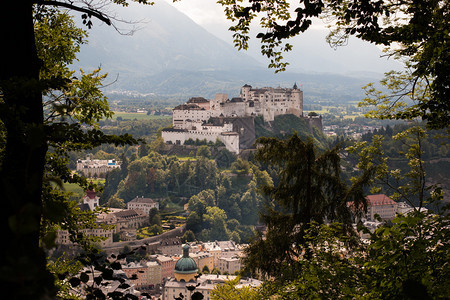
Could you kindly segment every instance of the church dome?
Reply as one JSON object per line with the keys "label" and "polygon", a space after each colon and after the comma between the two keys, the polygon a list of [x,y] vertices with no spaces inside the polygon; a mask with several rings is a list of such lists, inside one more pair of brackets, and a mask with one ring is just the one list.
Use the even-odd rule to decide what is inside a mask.
{"label": "church dome", "polygon": [[177,273],[186,274],[190,274],[197,273],[198,269],[197,268],[196,262],[190,257],[189,256],[189,247],[190,246],[187,245],[183,246],[183,257],[179,259],[176,263],[175,268],[175,272]]}

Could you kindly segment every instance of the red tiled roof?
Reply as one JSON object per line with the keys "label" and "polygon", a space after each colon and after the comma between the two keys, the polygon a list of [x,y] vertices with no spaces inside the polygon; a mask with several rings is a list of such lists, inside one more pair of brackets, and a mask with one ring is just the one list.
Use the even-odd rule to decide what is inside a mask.
{"label": "red tiled roof", "polygon": [[91,199],[95,199],[97,195],[95,191],[93,190],[89,190],[87,191],[86,192],[86,196],[90,198]]}
{"label": "red tiled roof", "polygon": [[371,206],[373,206],[388,205],[394,204],[397,203],[385,195],[383,194],[378,194],[376,195],[369,195],[366,197],[368,201],[368,205]]}

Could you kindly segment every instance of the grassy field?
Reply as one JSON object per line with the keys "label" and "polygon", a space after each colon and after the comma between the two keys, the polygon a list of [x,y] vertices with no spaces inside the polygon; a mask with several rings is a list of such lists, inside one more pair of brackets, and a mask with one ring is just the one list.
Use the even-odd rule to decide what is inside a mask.
{"label": "grassy field", "polygon": [[171,119],[171,116],[162,116],[148,115],[145,113],[140,113],[120,112],[114,112],[112,119],[115,120],[119,117],[120,117],[124,120],[126,119],[131,120],[135,120],[133,119],[140,120],[146,120],[165,119]]}
{"label": "grassy field", "polygon": [[[66,191],[71,192],[75,194],[82,196],[84,195],[84,191],[79,185],[71,183],[64,183],[63,186]],[[91,181],[95,184],[103,184],[104,186],[105,180],[106,179],[92,179],[89,181]]]}

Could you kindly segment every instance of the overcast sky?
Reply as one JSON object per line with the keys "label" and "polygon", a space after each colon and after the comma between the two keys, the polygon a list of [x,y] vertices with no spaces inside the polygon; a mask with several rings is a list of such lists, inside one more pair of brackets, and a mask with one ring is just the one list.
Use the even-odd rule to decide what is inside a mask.
{"label": "overcast sky", "polygon": [[[163,0],[176,8],[188,16],[194,21],[212,33],[226,41],[232,43],[232,34],[228,30],[229,26],[232,25],[231,21],[226,19],[223,7],[214,0],[183,0],[175,2],[168,0]],[[324,22],[320,20],[316,20],[311,27],[311,29],[316,29],[326,31],[328,31]]]}
{"label": "overcast sky", "polygon": [[[355,38],[351,38],[347,46],[333,49],[326,43],[325,38],[329,31],[324,20],[316,19],[308,30],[300,36],[288,41],[295,46],[293,51],[283,56],[291,63],[289,68],[299,71],[308,71],[315,70],[327,72],[339,72],[341,70],[348,74],[365,70],[377,73],[383,73],[392,69],[397,69],[402,68],[400,64],[390,59],[380,57],[383,53],[375,45],[364,42]],[[168,0],[164,0],[188,16],[195,22],[203,27],[216,36],[229,43],[232,44],[232,33],[227,30],[232,23],[226,19],[222,6],[213,0],[183,0],[175,2]],[[267,60],[259,54],[259,45],[253,34],[250,41],[250,49],[246,51],[255,58],[267,64]],[[295,10],[295,5],[291,7]]]}
{"label": "overcast sky", "polygon": [[[325,38],[329,30],[323,20],[317,19],[307,31],[289,41],[295,48],[283,56],[290,64],[287,71],[302,72],[319,72],[336,73],[359,76],[361,72],[381,74],[393,69],[399,69],[400,65],[392,60],[380,57],[383,53],[374,45],[367,43],[355,38],[350,39],[347,46],[333,49],[326,43]],[[214,0],[181,0],[174,3],[170,0],[155,0],[156,5],[160,2],[166,2],[171,5],[208,31],[217,37],[232,45],[232,32],[227,30],[232,24],[225,16],[222,6]],[[129,19],[140,20],[143,16],[148,23],[139,23],[140,28],[152,23],[147,14],[152,8],[133,3],[127,8],[117,9],[117,14],[125,19]],[[258,31],[256,30],[250,33],[250,48],[245,52],[266,65],[270,62],[260,54],[260,45],[255,36]]]}

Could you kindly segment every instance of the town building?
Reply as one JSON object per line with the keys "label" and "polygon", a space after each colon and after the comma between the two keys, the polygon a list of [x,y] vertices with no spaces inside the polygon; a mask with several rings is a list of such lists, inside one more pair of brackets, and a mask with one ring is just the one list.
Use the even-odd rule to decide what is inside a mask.
{"label": "town building", "polygon": [[375,220],[375,215],[379,215],[381,219],[386,220],[392,220],[395,216],[397,212],[398,207],[398,203],[383,194],[377,194],[375,195],[368,195],[367,197],[368,203],[367,212],[366,216],[367,220],[371,221]]}
{"label": "town building", "polygon": [[[149,214],[144,212],[148,207],[143,207],[140,209],[121,209],[109,208],[108,212],[96,213],[96,223],[99,224],[109,225],[105,229],[100,226],[97,228],[84,229],[80,232],[86,236],[102,238],[99,244],[103,247],[111,246],[113,243],[113,234],[119,234],[122,240],[131,240],[136,238],[136,229],[146,225],[149,223]],[[88,190],[82,200],[83,202],[78,206],[81,211],[87,210],[94,211],[99,205],[99,198],[94,190]],[[57,233],[56,243],[60,245],[73,245],[68,230],[59,230]],[[158,206],[157,202],[152,204]]]}
{"label": "town building", "polygon": [[120,162],[113,159],[111,160],[103,160],[91,159],[89,155],[88,155],[86,160],[80,160],[82,159],[77,160],[76,171],[81,173],[84,176],[89,178],[94,177],[105,177],[106,174],[112,170],[120,168]]}
{"label": "town building", "polygon": [[126,275],[131,281],[134,285],[136,289],[140,290],[144,290],[155,287],[161,283],[161,266],[157,262],[149,261],[145,262],[143,261],[138,263],[134,262],[122,265],[122,269]]}
{"label": "town building", "polygon": [[174,271],[176,260],[175,260],[171,257],[163,255],[155,255],[150,258],[153,259],[159,263],[161,267],[161,275],[160,282],[164,282],[170,278],[174,277]]}
{"label": "town building", "polygon": [[87,207],[90,211],[94,211],[97,206],[98,208],[99,204],[99,198],[97,195],[96,191],[92,190],[88,190],[83,198],[83,204],[87,205]]}
{"label": "town building", "polygon": [[179,237],[175,237],[173,238],[165,238],[160,241],[158,249],[161,254],[169,256],[177,256],[182,250],[182,243],[180,238]]}
{"label": "town building", "polygon": [[[163,299],[174,299],[181,296],[185,299],[191,299],[195,293],[201,294],[205,300],[211,300],[211,292],[217,284],[224,284],[226,280],[231,280],[236,278],[236,276],[228,275],[198,275],[198,267],[194,259],[189,256],[189,245],[183,245],[183,257],[178,260],[175,266],[174,277],[166,281],[163,287]],[[257,287],[261,285],[261,282],[257,280],[249,278],[250,279],[241,279],[238,288],[244,286]]]}
{"label": "town building", "polygon": [[88,276],[87,282],[81,281],[79,285],[72,287],[74,294],[77,295],[77,299],[86,299],[86,291],[93,287],[97,288],[105,295],[116,292],[124,294],[133,295],[138,299],[147,299],[145,298],[141,298],[141,293],[136,289],[134,284],[128,278],[123,270],[113,270],[113,279],[103,278],[99,283],[97,279],[102,277],[102,272],[97,270],[91,271],[93,270],[87,267],[83,269],[84,274]]}
{"label": "town building", "polygon": [[235,273],[240,271],[242,266],[241,259],[240,257],[229,257],[231,258],[225,257],[220,257],[218,261],[218,267],[219,271],[223,274],[235,274]]}
{"label": "town building", "polygon": [[[90,228],[82,229],[81,232],[86,237],[100,238],[99,244],[103,247],[111,245],[113,242],[113,235],[115,232],[115,227],[111,228],[107,227],[106,228],[102,228],[101,224],[108,225],[106,221],[101,218],[96,218],[97,228]],[[82,202],[78,207],[81,211],[94,211],[97,206],[98,208],[99,198],[93,189],[86,191],[86,195],[83,197]],[[74,244],[70,237],[68,230],[57,230],[56,244],[61,245],[74,245]]]}
{"label": "town building", "polygon": [[[114,229],[93,228],[91,229],[82,229],[81,232],[84,236],[89,237],[97,237],[102,239],[97,243],[103,247],[109,246],[113,244],[113,237]],[[66,230],[57,230],[56,245],[75,245],[70,238],[70,233]]]}
{"label": "town building", "polygon": [[150,198],[146,198],[142,197],[136,197],[129,202],[127,204],[127,209],[132,210],[139,210],[141,211],[148,216],[151,209],[155,208],[159,210],[159,202],[154,200]]}
{"label": "town building", "polygon": [[[404,215],[406,215],[414,211],[414,208],[410,205],[404,202],[398,202],[397,213]],[[422,213],[423,211],[427,211],[427,209],[422,207],[421,209]]]}
{"label": "town building", "polygon": [[222,248],[215,242],[206,242],[208,243],[204,243],[204,250],[213,256],[214,268],[218,267],[219,263],[219,258],[221,257],[222,253]]}
{"label": "town building", "polygon": [[116,222],[117,230],[119,231],[124,228],[134,228],[136,229],[148,224],[149,222],[149,216],[140,210],[128,209],[126,210],[120,210],[116,212],[108,213],[114,215],[112,216],[116,218]]}
{"label": "town building", "polygon": [[214,268],[214,256],[207,252],[198,252],[196,253],[191,253],[190,255],[197,265],[199,270],[203,273],[203,269],[204,270],[206,266],[210,273]]}

